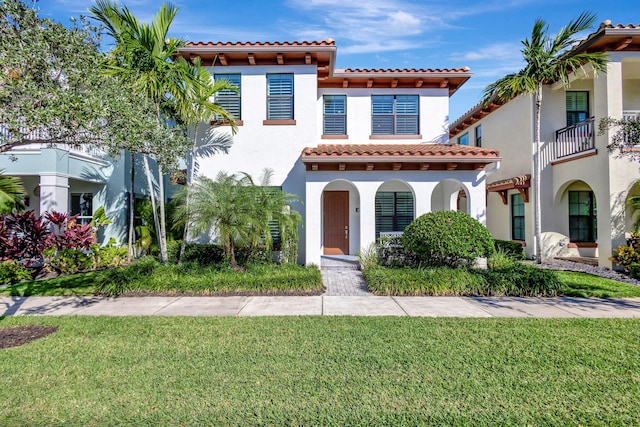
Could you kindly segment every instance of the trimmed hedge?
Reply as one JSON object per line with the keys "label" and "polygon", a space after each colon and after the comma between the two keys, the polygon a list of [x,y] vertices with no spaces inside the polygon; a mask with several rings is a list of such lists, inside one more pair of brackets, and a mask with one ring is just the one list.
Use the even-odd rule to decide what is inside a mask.
{"label": "trimmed hedge", "polygon": [[438,211],[427,213],[417,218],[405,228],[402,241],[405,249],[415,254],[425,265],[454,267],[462,264],[469,264],[479,257],[488,257],[495,252],[493,238],[485,226],[464,212],[458,211]]}
{"label": "trimmed hedge", "polygon": [[446,267],[416,268],[387,268],[378,266],[365,269],[363,272],[369,288],[375,295],[426,295],[449,296],[555,296],[560,291],[562,284],[555,272],[526,265],[517,262],[511,269],[499,270],[475,270],[463,268],[454,269]]}

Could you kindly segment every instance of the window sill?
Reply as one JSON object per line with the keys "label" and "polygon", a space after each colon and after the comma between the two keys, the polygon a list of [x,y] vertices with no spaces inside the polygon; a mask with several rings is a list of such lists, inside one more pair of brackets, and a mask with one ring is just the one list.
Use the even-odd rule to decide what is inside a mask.
{"label": "window sill", "polygon": [[566,246],[569,248],[597,248],[598,246],[597,242],[571,242]]}
{"label": "window sill", "polygon": [[345,134],[346,135],[328,134],[323,134],[322,136],[321,134],[321,139],[330,139],[328,140],[335,139],[349,139],[349,136]]}
{"label": "window sill", "polygon": [[526,241],[524,240],[516,240],[518,239],[514,240],[513,239],[510,241],[519,243],[524,247],[526,247]]}
{"label": "window sill", "polygon": [[[210,125],[215,126],[231,126],[230,122],[225,120],[211,120],[210,123]],[[243,120],[235,120],[235,125],[238,126],[243,126]]]}
{"label": "window sill", "polygon": [[415,139],[422,139],[422,135],[370,135],[369,138],[371,140],[394,140]]}
{"label": "window sill", "polygon": [[291,119],[285,120],[271,120],[267,119],[269,120],[263,120],[263,125],[296,125],[296,120]]}

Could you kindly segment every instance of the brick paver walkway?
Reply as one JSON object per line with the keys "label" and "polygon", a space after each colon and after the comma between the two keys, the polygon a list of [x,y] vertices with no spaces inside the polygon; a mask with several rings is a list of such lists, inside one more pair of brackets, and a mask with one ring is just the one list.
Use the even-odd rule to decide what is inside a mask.
{"label": "brick paver walkway", "polygon": [[323,279],[323,283],[326,289],[324,296],[371,296],[363,276],[359,269],[359,264],[355,257],[341,257],[323,256],[321,262],[321,271]]}

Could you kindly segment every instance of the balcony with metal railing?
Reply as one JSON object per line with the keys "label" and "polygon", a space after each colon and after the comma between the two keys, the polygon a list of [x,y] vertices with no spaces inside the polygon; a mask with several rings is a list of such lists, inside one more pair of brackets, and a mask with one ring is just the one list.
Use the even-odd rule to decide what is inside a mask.
{"label": "balcony with metal railing", "polygon": [[[638,145],[638,140],[640,140],[639,135],[626,134],[624,137],[625,147],[636,149],[640,148]],[[628,120],[640,120],[640,110],[624,110],[623,113],[623,119]]]}
{"label": "balcony with metal railing", "polygon": [[554,147],[554,159],[558,160],[595,149],[595,135],[594,116],[589,119],[579,122],[556,131],[556,139]]}

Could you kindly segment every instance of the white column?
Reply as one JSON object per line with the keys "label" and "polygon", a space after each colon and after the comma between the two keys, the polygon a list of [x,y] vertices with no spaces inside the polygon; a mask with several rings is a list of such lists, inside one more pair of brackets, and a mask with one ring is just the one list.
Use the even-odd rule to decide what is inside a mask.
{"label": "white column", "polygon": [[415,217],[417,218],[422,215],[426,213],[431,212],[432,209],[431,204],[432,194],[435,187],[436,183],[430,181],[426,182],[409,182],[408,184],[412,187],[414,191],[415,201]]}
{"label": "white column", "polygon": [[315,264],[319,267],[321,263],[322,233],[322,190],[327,183],[306,181],[306,192],[305,207],[306,211],[305,224],[306,235],[305,265]]}
{"label": "white column", "polygon": [[40,198],[40,215],[45,214],[43,213],[49,211],[69,212],[69,180],[68,175],[65,175],[53,173],[42,173],[40,176],[39,192]]}
{"label": "white column", "polygon": [[375,196],[380,183],[378,182],[357,182],[359,183],[354,183],[357,187],[360,194],[360,248],[365,248],[375,242]]}

